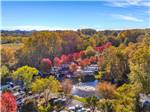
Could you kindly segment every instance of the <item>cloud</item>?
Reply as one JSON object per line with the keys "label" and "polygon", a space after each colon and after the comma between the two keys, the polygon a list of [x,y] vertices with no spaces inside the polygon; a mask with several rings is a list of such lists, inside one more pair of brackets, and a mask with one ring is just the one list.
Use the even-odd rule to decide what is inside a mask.
{"label": "cloud", "polygon": [[27,30],[25,31],[36,30],[38,31],[43,30],[77,30],[75,28],[71,28],[57,27],[43,26],[38,26],[34,25],[36,26],[32,25],[26,25],[24,26],[8,26],[6,27],[2,26],[2,30]]}
{"label": "cloud", "polygon": [[114,14],[116,15],[112,15],[112,16],[117,18],[120,19],[129,21],[138,22],[143,22],[143,20],[142,19],[138,19],[138,18],[132,16],[126,15]]}
{"label": "cloud", "polygon": [[147,0],[106,0],[104,1],[108,4],[107,5],[115,7],[122,7],[135,6],[141,6],[150,7],[150,2]]}
{"label": "cloud", "polygon": [[2,29],[9,30],[48,30],[50,28],[47,26],[34,26],[30,25],[26,25],[24,26],[11,26],[3,27],[2,25]]}
{"label": "cloud", "polygon": [[141,5],[150,7],[150,2],[143,2]]}

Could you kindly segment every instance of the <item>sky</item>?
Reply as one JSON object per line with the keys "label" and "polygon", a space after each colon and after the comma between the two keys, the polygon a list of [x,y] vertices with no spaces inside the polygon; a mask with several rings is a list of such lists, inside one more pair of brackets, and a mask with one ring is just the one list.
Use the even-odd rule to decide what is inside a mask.
{"label": "sky", "polygon": [[50,0],[46,0],[42,1],[38,0],[23,0],[25,1],[17,0],[16,1],[10,0],[2,0],[1,5],[1,12],[2,10],[1,17],[1,23],[2,21],[1,29],[4,30],[59,30],[73,30],[85,28],[92,28],[98,30],[106,30],[125,29],[146,28],[150,28],[150,2],[147,0],[97,0],[99,1],[81,0],[76,1],[74,0],[65,0],[67,1],[59,0],[54,1]]}

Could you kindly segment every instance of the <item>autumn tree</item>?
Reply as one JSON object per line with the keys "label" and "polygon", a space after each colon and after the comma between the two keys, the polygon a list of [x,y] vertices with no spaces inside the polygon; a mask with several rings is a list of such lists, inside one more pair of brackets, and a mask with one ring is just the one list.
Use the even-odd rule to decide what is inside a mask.
{"label": "autumn tree", "polygon": [[1,64],[4,65],[8,66],[10,68],[14,68],[18,62],[18,60],[16,56],[17,48],[15,47],[1,47]]}
{"label": "autumn tree", "polygon": [[48,105],[48,101],[50,100],[52,94],[54,93],[58,93],[58,92],[60,89],[60,84],[58,80],[57,80],[52,76],[51,76],[47,78],[43,78],[37,79],[32,83],[31,87],[33,92],[35,93],[42,94],[43,93],[44,98],[46,105]]}
{"label": "autumn tree", "polygon": [[105,43],[106,43],[106,39],[107,39],[101,32],[97,32],[99,33],[93,35],[92,37],[95,41],[96,42],[96,46],[99,46]]}
{"label": "autumn tree", "polygon": [[91,65],[91,60],[87,58],[86,58],[82,60],[81,60],[78,62],[81,67],[83,68],[89,65],[90,63]]}
{"label": "autumn tree", "polygon": [[59,35],[55,32],[41,31],[43,32],[34,32],[31,38],[28,39],[24,44],[24,45],[22,53],[22,58],[26,59],[26,62],[24,63],[31,65],[29,66],[39,67],[40,60],[44,57],[52,59],[54,58],[54,56],[60,55],[61,51],[61,48],[62,40]]}
{"label": "autumn tree", "polygon": [[117,112],[115,111],[114,110],[113,101],[109,99],[100,99],[99,103],[98,101],[98,106],[97,107],[99,111],[100,109],[100,112]]}
{"label": "autumn tree", "polygon": [[95,47],[96,47],[96,39],[94,38],[90,38],[89,40],[90,46]]}
{"label": "autumn tree", "polygon": [[95,50],[99,52],[100,53],[101,53],[106,49],[112,46],[112,43],[110,42],[108,42],[100,46],[95,47]]}
{"label": "autumn tree", "polygon": [[123,85],[117,88],[116,90],[115,97],[117,99],[115,99],[113,104],[115,112],[125,112],[127,111],[132,112],[136,112],[134,111],[138,112],[140,110],[136,111],[136,103],[137,103],[135,99],[136,99],[138,92],[139,94],[139,89],[132,84],[123,84]]}
{"label": "autumn tree", "polygon": [[89,57],[94,56],[96,53],[94,49],[90,46],[89,45],[85,51],[86,56]]}
{"label": "autumn tree", "polygon": [[1,94],[1,112],[16,112],[17,110],[16,98],[15,98],[11,92],[5,92]]}
{"label": "autumn tree", "polygon": [[124,41],[124,44],[127,38],[128,40],[128,42],[135,42],[133,43],[137,42],[138,37],[141,35],[143,35],[143,32],[142,32],[138,30],[126,30],[121,32],[120,32],[117,37],[120,41],[122,44]]}
{"label": "autumn tree", "polygon": [[17,70],[13,72],[13,78],[16,80],[24,81],[23,82],[26,88],[30,88],[30,85],[33,79],[33,76],[38,74],[38,70],[35,68],[34,68],[27,66],[23,66],[17,69]]}
{"label": "autumn tree", "polygon": [[78,32],[80,32],[82,34],[90,36],[94,35],[96,32],[96,30],[94,29],[89,29],[91,28],[87,29],[79,29]]}
{"label": "autumn tree", "polygon": [[71,53],[67,55],[68,57],[68,61],[71,62],[74,60],[74,57],[72,53]]}
{"label": "autumn tree", "polygon": [[128,36],[129,36],[131,32],[128,30],[124,31],[123,31],[119,33],[117,37],[120,41],[121,42],[123,43],[126,38],[128,38]]}
{"label": "autumn tree", "polygon": [[56,57],[55,57],[53,61],[54,66],[58,66],[57,67],[61,65],[62,64],[62,60],[60,58]]}
{"label": "autumn tree", "polygon": [[82,41],[80,37],[76,32],[70,31],[66,31],[61,33],[60,34],[60,35],[63,41],[62,42],[62,47],[63,51],[61,51],[65,54],[66,54],[77,51],[78,49],[79,51],[82,46]]}
{"label": "autumn tree", "polygon": [[97,57],[95,56],[91,56],[90,59],[90,63],[96,63],[97,61]]}
{"label": "autumn tree", "polygon": [[97,63],[99,67],[100,70],[103,71],[105,70],[105,65],[106,67],[105,63],[104,56],[99,56],[98,58],[98,62]]}
{"label": "autumn tree", "polygon": [[52,65],[52,63],[50,59],[48,58],[43,58],[40,63],[41,70],[44,72],[48,72],[50,69]]}
{"label": "autumn tree", "polygon": [[135,50],[133,54],[131,54],[132,56],[130,59],[130,66],[131,70],[130,79],[133,84],[134,82],[134,84],[139,86],[139,88],[142,88],[142,92],[147,94],[150,93],[150,85],[149,87],[150,81],[150,42],[148,38],[144,39],[143,43],[139,44],[138,45],[136,51]]}
{"label": "autumn tree", "polygon": [[123,51],[123,49],[114,47],[111,47],[107,49],[104,52],[104,61],[105,61],[104,63],[106,72],[109,73],[111,78],[112,82],[117,83],[119,85],[123,84],[123,83],[128,81],[128,74],[130,73],[129,64],[128,66],[128,61],[127,57]]}
{"label": "autumn tree", "polygon": [[65,62],[66,64],[69,60],[67,55],[62,55],[61,58],[61,62],[65,64]]}
{"label": "autumn tree", "polygon": [[91,97],[87,97],[86,100],[86,105],[85,103],[86,106],[91,108],[92,112],[95,112],[96,108],[98,104],[99,99],[95,96],[89,96]]}
{"label": "autumn tree", "polygon": [[71,94],[71,92],[73,85],[72,81],[70,79],[67,79],[63,80],[63,82],[61,84],[64,94],[67,95]]}
{"label": "autumn tree", "polygon": [[[113,46],[118,47],[120,43],[119,39],[116,38],[116,35],[115,37],[113,36],[107,36],[109,37],[105,37],[105,38],[107,42],[111,42]],[[124,42],[125,44],[125,41]]]}
{"label": "autumn tree", "polygon": [[75,52],[71,55],[73,55],[73,60],[77,60],[81,58],[80,55],[80,53],[79,52]]}
{"label": "autumn tree", "polygon": [[116,88],[115,85],[110,84],[112,83],[106,82],[100,82],[102,83],[98,83],[96,87],[96,91],[99,96],[106,99],[110,99],[114,97],[115,92]]}
{"label": "autumn tree", "polygon": [[73,63],[69,65],[69,69],[71,72],[75,72],[78,68],[78,65],[74,63]]}
{"label": "autumn tree", "polygon": [[1,78],[1,83],[4,84],[5,84],[7,80],[11,75],[9,74],[11,74],[7,66],[1,66],[0,70]]}

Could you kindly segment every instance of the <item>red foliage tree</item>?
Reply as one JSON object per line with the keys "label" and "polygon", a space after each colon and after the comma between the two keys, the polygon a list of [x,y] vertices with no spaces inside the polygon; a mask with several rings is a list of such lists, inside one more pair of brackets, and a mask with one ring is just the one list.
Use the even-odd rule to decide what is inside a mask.
{"label": "red foliage tree", "polygon": [[55,57],[54,60],[54,65],[58,67],[59,65],[60,67],[62,63],[61,59],[60,59],[57,57]]}
{"label": "red foliage tree", "polygon": [[104,45],[100,46],[99,46],[94,49],[99,52],[103,52],[104,48],[105,49]]}
{"label": "red foliage tree", "polygon": [[2,92],[1,99],[1,112],[16,112],[17,110],[17,108],[16,99],[11,92],[4,92],[3,94]]}
{"label": "red foliage tree", "polygon": [[107,47],[113,46],[112,45],[112,43],[110,42],[108,42],[104,45]]}
{"label": "red foliage tree", "polygon": [[68,59],[70,62],[73,61],[73,54],[68,54]]}
{"label": "red foliage tree", "polygon": [[41,61],[41,63],[46,64],[46,65],[48,68],[51,67],[52,63],[50,59],[48,58],[43,58]]}
{"label": "red foliage tree", "polygon": [[41,63],[41,69],[44,71],[46,71],[50,69],[52,65],[52,63],[50,59],[48,58],[44,58],[42,59],[40,65]]}
{"label": "red foliage tree", "polygon": [[99,52],[103,52],[103,50],[111,46],[112,45],[111,42],[107,42],[107,43],[102,45],[95,48],[95,50]]}
{"label": "red foliage tree", "polygon": [[80,51],[79,53],[80,57],[84,56],[85,55],[85,51]]}
{"label": "red foliage tree", "polygon": [[[63,63],[69,63],[67,62],[77,61],[78,59],[82,59],[84,57],[85,53],[84,49],[83,51],[82,49],[81,51],[68,54],[69,55],[65,55],[63,54],[60,58],[56,57],[54,59],[54,64],[55,66],[59,66]],[[79,61],[80,66],[84,67],[90,64],[98,61],[98,58],[95,56],[90,57],[89,59],[87,58],[84,59]],[[105,49],[112,45],[111,42],[107,42],[107,43],[97,47],[95,47],[95,50],[99,52],[103,52],[104,50]]]}
{"label": "red foliage tree", "polygon": [[79,52],[75,52],[74,54],[73,52],[73,56],[74,60],[76,60],[80,58],[80,53]]}
{"label": "red foliage tree", "polygon": [[69,59],[67,55],[63,55],[61,56],[61,60],[63,63],[67,63],[69,60]]}

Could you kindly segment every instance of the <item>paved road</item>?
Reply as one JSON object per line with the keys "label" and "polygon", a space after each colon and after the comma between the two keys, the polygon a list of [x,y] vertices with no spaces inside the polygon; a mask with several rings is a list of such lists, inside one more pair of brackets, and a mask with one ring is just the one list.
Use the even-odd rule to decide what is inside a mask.
{"label": "paved road", "polygon": [[71,107],[77,105],[83,106],[83,103],[77,100],[73,99],[71,101],[67,106],[67,107]]}

